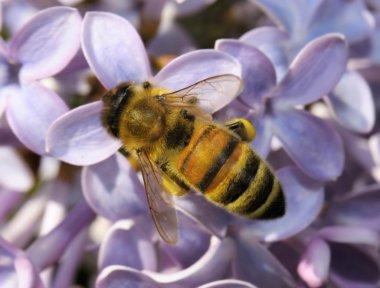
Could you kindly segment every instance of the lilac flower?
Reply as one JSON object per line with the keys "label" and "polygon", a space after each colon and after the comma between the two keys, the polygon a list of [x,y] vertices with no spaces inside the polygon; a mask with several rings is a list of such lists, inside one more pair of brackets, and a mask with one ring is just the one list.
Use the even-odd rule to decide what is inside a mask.
{"label": "lilac flower", "polygon": [[33,177],[31,172],[24,162],[21,158],[13,148],[9,147],[0,146],[0,204],[0,222],[13,209],[19,205],[23,198],[23,193],[27,192],[31,187],[33,183]]}
{"label": "lilac flower", "polygon": [[[356,43],[370,36],[374,25],[374,19],[361,0],[349,1],[338,0],[334,1],[328,1],[324,0],[302,3],[298,1],[290,0],[278,2],[269,0],[257,0],[256,2],[273,21],[288,32],[285,32],[268,27],[264,27],[250,31],[242,36],[241,40],[258,48],[271,59],[275,66],[278,79],[281,79],[288,65],[299,51],[310,41],[321,35],[334,32],[342,33],[350,44]],[[334,115],[340,124],[354,132],[365,133],[372,129],[375,121],[372,95],[368,85],[361,75],[354,71],[349,71],[342,78],[337,87],[326,98],[327,103],[332,109]],[[352,105],[360,99],[361,105]]]}
{"label": "lilac flower", "polygon": [[[379,260],[378,254],[373,252],[379,247],[379,238],[376,231],[366,228],[337,226],[323,227],[313,235],[298,267],[298,272],[305,282],[311,287],[319,287],[326,281],[328,276],[331,278],[332,282],[341,287],[348,287],[354,285],[369,285],[366,287],[376,287],[380,278],[380,272],[376,264]],[[369,251],[359,249],[347,244],[357,244],[366,245],[370,247]],[[346,267],[351,265],[350,271]],[[333,243],[345,243],[339,245]]]}
{"label": "lilac flower", "polygon": [[57,94],[40,84],[37,80],[52,76],[64,68],[79,49],[79,36],[78,29],[81,19],[76,9],[60,7],[45,10],[39,13],[28,22],[7,44],[1,41],[0,62],[1,79],[0,88],[0,107],[6,110],[6,117],[13,132],[25,146],[42,156],[45,152],[45,133],[47,128],[53,120],[67,111],[67,107]]}
{"label": "lilac flower", "polygon": [[285,149],[295,162],[303,171],[311,176],[324,181],[335,178],[340,175],[343,167],[343,154],[341,141],[335,131],[324,121],[304,111],[295,108],[294,106],[312,103],[330,91],[336,84],[345,70],[347,58],[347,48],[344,39],[337,35],[328,35],[319,38],[311,42],[299,53],[287,72],[280,82],[276,85],[276,75],[273,65],[266,56],[257,49],[240,41],[234,40],[219,40],[216,44],[216,49],[229,53],[238,59],[243,66],[243,79],[245,83],[245,89],[238,99],[236,105],[240,105],[238,114],[251,120],[256,128],[257,135],[253,143],[254,148],[264,157],[269,153],[271,138],[275,136],[280,139]]}
{"label": "lilac flower", "polygon": [[[97,279],[97,287],[112,287],[112,283],[122,282],[126,284],[145,285],[152,287],[158,287],[162,285],[169,287],[196,287],[219,280],[221,284],[236,284],[231,279],[239,279],[241,285],[249,283],[262,287],[294,287],[294,280],[276,259],[260,244],[247,235],[241,236],[238,229],[231,229],[226,237],[219,239],[214,236],[210,238],[207,232],[195,228],[191,228],[194,224],[186,220],[182,232],[190,237],[186,238],[178,247],[164,245],[160,247],[160,251],[156,251],[145,234],[139,222],[120,222],[116,224],[108,236],[101,253],[101,260],[105,255],[109,255],[107,261],[108,265],[102,270]],[[120,257],[111,251],[119,246],[125,247],[128,242],[130,247],[135,247],[140,249],[132,249],[133,252]],[[189,256],[195,260],[191,263],[188,262]],[[186,247],[192,247],[191,251],[187,251]],[[186,232],[189,228],[191,233]],[[169,272],[164,270],[170,268]],[[197,255],[196,259],[192,254]]]}
{"label": "lilac flower", "polygon": [[11,245],[2,239],[0,239],[0,257],[5,260],[6,265],[0,268],[1,277],[0,282],[1,287],[14,287],[16,286],[33,288],[38,287],[43,287],[41,280],[38,273],[56,262],[62,255],[66,248],[82,229],[88,225],[94,219],[95,215],[85,202],[81,202],[78,206],[71,211],[70,215],[53,230],[43,237],[38,239],[24,252]]}

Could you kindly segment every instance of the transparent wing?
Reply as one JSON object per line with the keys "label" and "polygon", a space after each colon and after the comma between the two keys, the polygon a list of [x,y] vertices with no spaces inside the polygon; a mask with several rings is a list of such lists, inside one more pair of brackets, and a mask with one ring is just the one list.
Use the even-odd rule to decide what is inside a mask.
{"label": "transparent wing", "polygon": [[202,80],[190,86],[177,91],[162,95],[164,99],[164,103],[167,105],[176,106],[190,107],[197,105],[204,111],[211,114],[220,109],[232,101],[241,91],[242,85],[241,79],[235,75],[229,74],[225,74]]}
{"label": "transparent wing", "polygon": [[178,225],[175,207],[172,195],[167,192],[164,187],[161,173],[153,161],[151,161],[145,151],[139,151],[138,156],[141,166],[149,208],[156,227],[160,235],[164,241],[170,244],[176,243],[178,236]]}

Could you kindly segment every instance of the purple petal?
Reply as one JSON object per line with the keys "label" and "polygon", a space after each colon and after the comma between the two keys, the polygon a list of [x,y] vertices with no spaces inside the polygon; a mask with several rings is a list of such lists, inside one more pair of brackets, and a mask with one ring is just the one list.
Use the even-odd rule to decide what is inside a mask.
{"label": "purple petal", "polygon": [[147,276],[142,272],[139,271],[132,268],[124,267],[125,266],[113,265],[115,266],[110,266],[102,270],[98,276],[96,280],[96,288],[120,288],[120,285],[124,285],[124,287],[145,288],[149,287],[150,288],[157,288],[162,287],[158,283],[154,282],[151,278]]}
{"label": "purple petal", "polygon": [[276,107],[286,107],[314,102],[332,90],[338,82],[346,68],[348,53],[347,45],[344,39],[339,34],[330,34],[318,38],[309,43],[296,57],[290,66],[289,70],[273,93],[272,97],[277,97],[275,103]]}
{"label": "purple petal", "polygon": [[330,249],[326,242],[320,239],[316,238],[308,245],[307,249],[302,258],[298,266],[298,272],[300,276],[309,286],[314,287],[319,287],[327,279],[328,275],[329,267],[330,263],[331,255]]}
{"label": "purple petal", "polygon": [[232,279],[228,279],[226,280],[220,280],[212,282],[209,283],[198,287],[199,288],[256,288],[258,287],[248,282],[239,280]]}
{"label": "purple petal", "polygon": [[167,274],[163,274],[145,271],[145,274],[149,276],[158,283],[165,285],[174,284],[180,287],[193,287],[219,279],[226,273],[234,251],[233,242],[229,239],[224,239],[222,242],[213,236],[209,249],[207,251],[199,260],[189,267],[178,272]]}
{"label": "purple petal", "polygon": [[288,111],[282,111],[272,116],[274,134],[279,138],[287,152],[301,169],[312,177],[323,181],[337,178],[342,173],[344,158],[342,141],[337,133],[324,121],[304,111],[298,110],[290,110]]}
{"label": "purple petal", "polygon": [[129,218],[142,213],[148,213],[144,188],[137,177],[136,173],[132,168],[125,157],[118,153],[113,155],[109,158],[94,165],[83,168],[82,177],[82,187],[85,198],[91,207],[99,214],[112,221]]}
{"label": "purple petal", "polygon": [[47,234],[35,240],[32,245],[29,246],[26,253],[33,262],[35,266],[39,270],[43,270],[57,262],[63,255],[69,245],[82,230],[88,227],[95,218],[96,214],[91,209],[85,201],[81,199],[65,218],[62,222]]}
{"label": "purple petal", "polygon": [[242,235],[247,235],[247,238],[258,238],[267,241],[276,241],[293,236],[307,227],[314,221],[319,214],[324,203],[324,193],[322,184],[306,176],[297,167],[288,167],[280,170],[276,173],[284,190],[286,202],[286,212],[283,217],[269,221],[256,221],[250,220],[241,231]]}
{"label": "purple petal", "polygon": [[55,74],[64,68],[75,54],[79,48],[80,42],[80,33],[81,17],[76,9],[65,7],[54,7],[42,11],[37,14],[27,23],[23,27],[10,42],[9,49],[11,58],[19,63],[23,64],[20,74],[21,81],[27,81],[44,78]]}
{"label": "purple petal", "polygon": [[250,116],[251,112],[248,106],[240,101],[239,102],[239,98],[236,98],[230,103],[226,106],[219,110],[213,114],[213,119],[220,122],[226,122],[232,119],[237,118],[247,118]]}
{"label": "purple petal", "polygon": [[98,265],[101,270],[108,266],[115,265],[122,265],[131,267],[140,270],[146,269],[153,271],[157,269],[157,256],[155,248],[155,244],[152,240],[151,234],[154,228],[146,222],[146,218],[134,220],[124,221],[120,221],[114,224],[105,237],[101,244],[98,261]]}
{"label": "purple petal", "polygon": [[232,269],[234,278],[250,282],[260,287],[295,287],[294,281],[289,273],[282,265],[265,247],[260,244],[253,238],[248,235],[239,235],[240,230],[231,232],[233,233],[233,241],[235,245],[235,250],[234,257],[232,261]]}
{"label": "purple petal", "polygon": [[269,120],[268,122],[266,118],[258,118],[257,120],[253,120],[253,125],[256,131],[256,135],[251,145],[256,152],[263,158],[265,159],[268,155],[271,149],[271,143],[273,135],[273,134],[270,121]]}
{"label": "purple petal", "polygon": [[[225,53],[213,50],[199,50],[185,54],[173,60],[160,71],[154,78],[156,84],[169,90],[174,91],[184,88],[211,77],[226,74],[232,74],[241,77],[241,67],[237,60]],[[214,112],[220,109],[232,101],[236,96],[240,89],[240,83],[237,83],[229,81],[219,82],[218,89],[212,90],[210,89],[211,96],[208,97],[212,98],[215,97],[209,105],[211,107],[209,112]]]}
{"label": "purple petal", "polygon": [[356,287],[377,288],[380,280],[379,259],[376,251],[369,253],[362,249],[351,245],[334,243],[329,243],[331,251],[331,271],[330,276],[331,282],[340,287]]}
{"label": "purple petal", "polygon": [[338,226],[329,226],[321,229],[317,232],[318,237],[322,238],[326,240],[341,243],[359,244],[363,244],[371,246],[378,250],[380,245],[377,231],[368,228],[360,227]]}
{"label": "purple petal", "polygon": [[345,73],[332,92],[327,99],[332,108],[335,115],[340,123],[347,128],[356,132],[365,133],[371,131],[375,123],[375,107],[373,97],[369,86],[362,76],[358,73],[354,71],[350,71]]}
{"label": "purple petal", "polygon": [[119,141],[111,137],[103,127],[101,123],[100,112],[102,108],[102,104],[99,100],[93,103],[81,106],[63,115],[54,122],[49,128],[47,132],[46,151],[52,156],[74,165],[90,165],[101,161],[107,158],[118,150],[121,145]]}
{"label": "purple petal", "polygon": [[314,17],[314,21],[309,30],[309,39],[332,32],[343,34],[350,43],[362,40],[371,34],[374,24],[374,19],[366,7],[363,1],[359,0],[348,1],[342,0],[336,1],[323,1]]}
{"label": "purple petal", "polygon": [[24,199],[24,197],[23,193],[16,192],[5,188],[0,185],[0,203],[2,203],[0,206],[0,222],[2,222],[4,218],[8,216],[8,214],[21,204]]}
{"label": "purple petal", "polygon": [[378,188],[372,191],[368,189],[370,191],[349,198],[334,204],[329,210],[333,219],[337,223],[347,225],[352,225],[361,227],[365,227],[378,230],[380,229],[380,189]]}
{"label": "purple petal", "polygon": [[0,259],[2,260],[2,264],[0,270],[0,286],[6,288],[16,287],[35,288],[41,288],[43,287],[40,279],[38,273],[32,263],[25,255],[22,251],[18,250],[13,246],[1,238],[0,239]]}
{"label": "purple petal", "polygon": [[264,105],[262,98],[266,92],[276,84],[276,77],[273,65],[265,55],[257,49],[238,40],[218,40],[215,45],[215,49],[229,54],[236,58],[242,64],[242,78],[244,82],[244,90],[239,96],[240,99],[252,107],[259,107]]}
{"label": "purple petal", "polygon": [[[170,27],[165,27],[159,30],[155,36],[149,43],[148,49],[150,53],[148,54],[158,57],[162,55],[180,55],[186,52],[190,51],[195,50],[196,45],[193,40],[183,28],[179,25],[175,23],[171,23]],[[150,1],[149,3],[154,1]]]}
{"label": "purple petal", "polygon": [[33,184],[33,177],[32,173],[29,168],[26,164],[13,148],[12,147],[0,147],[0,160],[1,158],[0,167],[0,186],[14,191],[25,192],[30,189]]}
{"label": "purple petal", "polygon": [[283,1],[269,0],[255,0],[259,7],[263,9],[265,14],[267,14],[271,19],[291,33],[300,33],[299,30],[306,30],[309,24],[313,18],[314,14],[318,8],[324,0],[315,0],[303,2],[304,1],[281,0]]}
{"label": "purple petal", "polygon": [[85,16],[83,25],[82,40],[82,44],[85,56],[91,68],[106,88],[112,88],[121,82],[126,81],[133,81],[140,83],[151,78],[151,73],[149,63],[144,46],[140,37],[133,26],[126,20],[121,17],[114,14],[103,12],[88,12]]}
{"label": "purple petal", "polygon": [[376,24],[373,33],[372,31],[371,42],[371,48],[370,52],[368,56],[372,61],[378,64],[380,63],[380,15],[378,12],[375,16],[375,20]]}
{"label": "purple petal", "polygon": [[234,220],[234,217],[228,212],[226,210],[216,206],[206,199],[203,195],[199,195],[198,193],[191,192],[183,197],[175,197],[175,203],[178,209],[190,218],[204,227],[212,233],[221,237],[225,234],[226,226]]}
{"label": "purple petal", "polygon": [[38,154],[43,155],[45,154],[45,139],[46,131],[53,121],[66,112],[68,109],[66,105],[58,95],[54,92],[35,82],[34,82],[20,86],[18,93],[13,95],[8,99],[7,118],[9,124],[12,130],[22,143],[30,149]]}
{"label": "purple petal", "polygon": [[281,80],[287,71],[289,63],[286,47],[289,40],[289,36],[286,32],[273,27],[259,27],[261,28],[256,28],[246,33],[240,37],[240,40],[255,47],[265,54],[269,58],[273,65],[276,71],[277,81]]}
{"label": "purple petal", "polygon": [[[179,238],[176,245],[163,245],[162,249],[168,254],[170,258],[175,259],[175,261],[183,267],[188,267],[199,259],[206,252],[209,247],[210,243],[210,234],[206,232],[206,230],[192,221],[181,213],[177,213],[179,220],[180,225],[179,234]],[[192,249],[188,249],[188,247],[192,247]]]}

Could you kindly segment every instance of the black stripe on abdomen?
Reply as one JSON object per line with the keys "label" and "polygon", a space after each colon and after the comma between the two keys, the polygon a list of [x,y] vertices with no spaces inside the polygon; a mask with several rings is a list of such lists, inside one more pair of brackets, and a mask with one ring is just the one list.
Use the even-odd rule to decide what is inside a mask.
{"label": "black stripe on abdomen", "polygon": [[254,212],[262,206],[268,199],[272,191],[275,179],[271,171],[267,168],[265,163],[261,161],[262,168],[264,171],[263,175],[260,175],[260,179],[256,179],[247,190],[245,193],[251,194],[248,202],[237,211],[239,214],[244,215],[250,214]]}
{"label": "black stripe on abdomen", "polygon": [[197,186],[202,191],[206,190],[222,167],[226,162],[233,152],[234,150],[237,146],[239,142],[240,141],[236,139],[232,136],[231,135],[230,139],[227,144],[219,155],[205,175]]}
{"label": "black stripe on abdomen", "polygon": [[275,197],[270,203],[263,214],[258,217],[260,219],[271,219],[280,217],[284,215],[285,213],[285,201],[284,194],[280,186],[278,191]]}
{"label": "black stripe on abdomen", "polygon": [[239,173],[239,174],[232,179],[229,184],[226,191],[222,194],[224,194],[218,202],[224,205],[226,205],[235,201],[247,190],[251,183],[255,178],[260,162],[256,155],[250,154],[247,159],[243,169]]}

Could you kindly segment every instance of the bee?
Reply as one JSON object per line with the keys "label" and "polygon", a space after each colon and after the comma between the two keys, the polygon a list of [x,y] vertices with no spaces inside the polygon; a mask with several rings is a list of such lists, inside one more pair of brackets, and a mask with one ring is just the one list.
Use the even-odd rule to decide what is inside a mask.
{"label": "bee", "polygon": [[149,207],[156,227],[163,240],[171,244],[176,243],[178,236],[178,226],[173,196],[182,196],[192,189],[201,193],[209,200],[231,212],[247,218],[266,219],[281,217],[285,212],[285,199],[279,182],[265,162],[254,152],[248,143],[256,135],[253,127],[246,119],[235,119],[223,124],[211,120],[210,112],[215,110],[211,100],[227,89],[236,95],[242,85],[239,77],[227,74],[209,78],[177,91],[172,92],[147,82],[138,85],[131,82],[123,82],[103,96],[103,108],[101,116],[103,125],[112,136],[121,139],[122,148],[139,161],[143,177]]}

